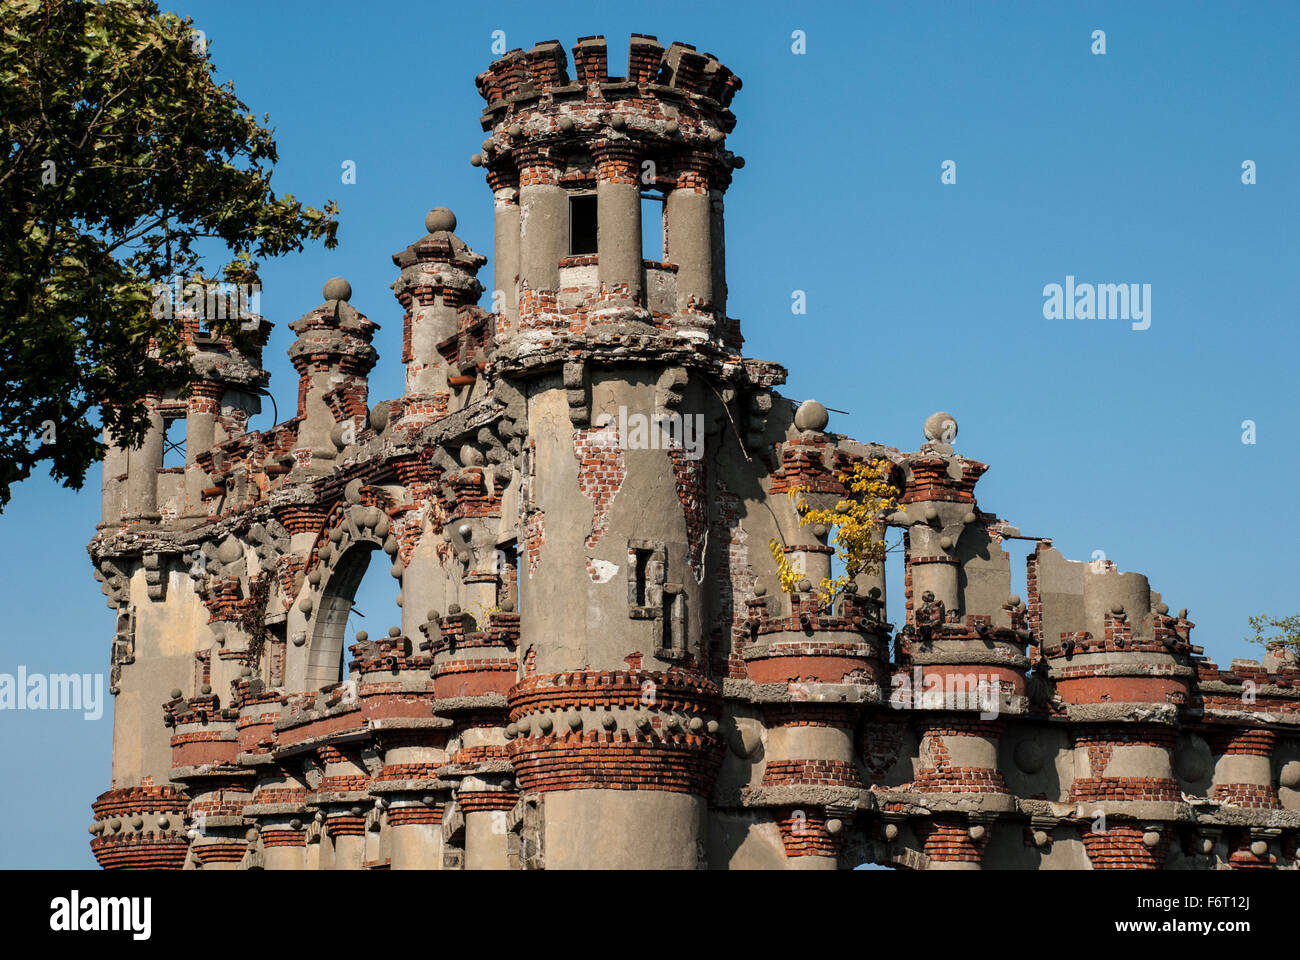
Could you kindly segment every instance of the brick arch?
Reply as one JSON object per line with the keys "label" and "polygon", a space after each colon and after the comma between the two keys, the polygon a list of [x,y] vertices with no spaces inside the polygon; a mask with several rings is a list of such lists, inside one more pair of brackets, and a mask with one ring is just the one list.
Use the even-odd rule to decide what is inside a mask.
{"label": "brick arch", "polygon": [[318,690],[341,680],[346,641],[345,634],[349,615],[357,590],[369,567],[372,553],[381,547],[380,541],[364,534],[360,537],[350,540],[337,561],[332,564],[322,585],[312,619],[306,664],[305,685],[307,690]]}

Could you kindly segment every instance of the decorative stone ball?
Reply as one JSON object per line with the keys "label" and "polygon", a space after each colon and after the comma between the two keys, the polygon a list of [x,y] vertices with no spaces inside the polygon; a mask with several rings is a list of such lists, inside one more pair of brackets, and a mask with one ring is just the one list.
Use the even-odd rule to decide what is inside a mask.
{"label": "decorative stone ball", "polygon": [[345,531],[340,527],[335,527],[330,532],[328,536],[331,541],[335,543],[341,542]]}
{"label": "decorative stone ball", "polygon": [[354,806],[350,808],[349,812],[352,817],[358,817],[362,816],[363,812],[362,808],[359,806]]}
{"label": "decorative stone ball", "polygon": [[561,131],[567,133],[573,130],[574,124],[572,118],[565,116],[558,119],[558,126]]}
{"label": "decorative stone ball", "polygon": [[103,829],[103,824],[96,822],[89,825],[88,830],[93,835],[100,833]]}
{"label": "decorative stone ball", "polygon": [[1111,607],[1111,613],[1117,617],[1121,617],[1124,615],[1125,609],[1123,605],[1118,604]]}
{"label": "decorative stone ball", "polygon": [[891,842],[897,839],[899,832],[898,825],[890,823],[885,825],[883,833],[886,840]]}
{"label": "decorative stone ball", "polygon": [[457,225],[457,220],[453,212],[448,208],[440,206],[432,209],[426,214],[425,221],[426,230],[430,233],[445,232],[453,232]]}
{"label": "decorative stone ball", "polygon": [[458,604],[454,603],[449,605],[448,609],[448,613],[451,617],[457,615],[461,613],[461,608]]}
{"label": "decorative stone ball", "polygon": [[932,522],[938,519],[939,515],[938,509],[931,505],[924,508],[923,514],[925,521]]}
{"label": "decorative stone ball", "polygon": [[649,720],[643,717],[636,722],[636,727],[639,732],[646,733],[651,729],[651,724]]}
{"label": "decorative stone ball", "polygon": [[754,597],[761,597],[765,596],[767,589],[765,585],[761,584],[756,584],[753,589]]}
{"label": "decorative stone ball", "polygon": [[431,795],[424,795],[421,801],[426,807],[434,807],[437,802],[435,796]]}
{"label": "decorative stone ball", "polygon": [[368,638],[368,634],[365,630],[356,632],[355,638],[356,642],[360,643],[364,643]]}
{"label": "decorative stone ball", "polygon": [[305,614],[310,614],[313,608],[314,604],[312,597],[309,595],[304,595],[299,601],[298,605],[300,610]]}
{"label": "decorative stone ball", "polygon": [[308,574],[307,579],[310,584],[314,586],[319,585],[322,579],[322,573],[319,567],[315,568]]}
{"label": "decorative stone ball", "polygon": [[1163,602],[1157,604],[1155,609],[1158,614],[1163,615],[1167,615],[1169,611],[1169,608],[1167,604]]}
{"label": "decorative stone ball", "polygon": [[240,674],[241,677],[247,677],[251,676],[253,672],[251,668],[246,666],[241,669]]}
{"label": "decorative stone ball", "polygon": [[1181,608],[1177,615],[1179,619],[1186,619],[1188,612],[1187,608]]}
{"label": "decorative stone ball", "polygon": [[715,128],[710,128],[707,134],[707,138],[709,142],[715,144],[719,143],[723,140],[724,136],[721,131],[720,131]]}
{"label": "decorative stone ball", "polygon": [[940,538],[940,547],[944,550],[950,550],[954,545],[952,538],[945,536]]}
{"label": "decorative stone ball", "polygon": [[344,495],[347,501],[352,504],[359,504],[361,500],[362,481],[357,477],[345,484]]}
{"label": "decorative stone ball", "polygon": [[507,613],[514,612],[515,608],[515,601],[511,598],[505,598],[500,603],[500,610]]}
{"label": "decorative stone ball", "polygon": [[932,603],[935,599],[935,594],[931,591],[927,590],[923,592],[921,599],[924,603]]}
{"label": "decorative stone ball", "polygon": [[232,563],[237,561],[243,557],[243,546],[235,539],[231,537],[225,540],[218,549],[218,559],[223,563]]}
{"label": "decorative stone ball", "polygon": [[391,575],[396,579],[400,579],[403,577],[405,570],[405,566],[399,560],[392,565],[390,570]]}
{"label": "decorative stone ball", "polygon": [[131,818],[131,826],[136,830],[140,830],[143,826],[143,818],[137,815]]}
{"label": "decorative stone ball", "polygon": [[617,724],[616,718],[612,714],[606,713],[602,718],[601,722],[604,729],[613,731]]}
{"label": "decorative stone ball", "polygon": [[977,824],[968,828],[968,834],[971,839],[977,841],[983,838],[986,832],[986,828],[983,825]]}
{"label": "decorative stone ball", "polygon": [[404,594],[400,591],[395,598],[395,604],[400,607],[404,607]]}
{"label": "decorative stone ball", "polygon": [[1153,848],[1159,844],[1161,837],[1160,832],[1153,830],[1145,831],[1142,837],[1142,841],[1145,846],[1149,848]]}
{"label": "decorative stone ball", "polygon": [[507,132],[511,137],[516,138],[521,137],[523,133],[523,129],[521,125],[517,123],[511,125],[507,128]]}
{"label": "decorative stone ball", "polygon": [[458,526],[457,531],[460,537],[467,541],[471,539],[473,531],[470,525],[466,523],[463,523]]}
{"label": "decorative stone ball", "polygon": [[705,725],[706,732],[710,735],[717,735],[720,729],[720,724],[715,720],[711,720]]}
{"label": "decorative stone ball", "polygon": [[441,614],[437,609],[432,609],[426,612],[426,618],[428,622],[438,622],[441,618]]}
{"label": "decorative stone ball", "polygon": [[370,426],[378,432],[382,433],[388,424],[390,409],[387,402],[383,401],[374,405],[371,410],[369,416],[369,420]]}
{"label": "decorative stone ball", "polygon": [[1293,760],[1284,764],[1279,771],[1279,785],[1285,788],[1295,790],[1300,789],[1300,760]]}
{"label": "decorative stone ball", "polygon": [[923,428],[925,437],[930,441],[947,443],[951,443],[956,436],[958,431],[957,423],[952,415],[942,410],[931,415],[925,420]]}
{"label": "decorative stone ball", "polygon": [[1251,853],[1258,857],[1262,857],[1266,855],[1268,851],[1268,845],[1266,841],[1260,840],[1256,840],[1250,844]]}
{"label": "decorative stone ball", "polygon": [[692,718],[689,722],[689,729],[695,733],[699,733],[704,728],[705,724],[703,719],[697,716]]}
{"label": "decorative stone ball", "polygon": [[459,455],[459,459],[463,466],[470,467],[482,466],[485,461],[484,453],[476,446],[472,444],[465,444],[460,448]]}
{"label": "decorative stone ball", "polygon": [[514,739],[517,734],[517,730],[515,724],[511,723],[506,726],[503,732],[505,737],[509,740]]}
{"label": "decorative stone ball", "polygon": [[673,136],[678,132],[679,128],[678,122],[674,120],[671,120],[666,123],[664,128],[665,132],[668,136]]}
{"label": "decorative stone ball", "polygon": [[626,126],[626,120],[621,114],[615,114],[609,121],[612,128],[616,130],[623,130]]}
{"label": "decorative stone ball", "polygon": [[1213,853],[1215,845],[1212,839],[1207,838],[1202,840],[1201,845],[1202,854],[1209,855]]}
{"label": "decorative stone ball", "polygon": [[977,518],[975,512],[968,512],[963,515],[963,523],[968,524],[976,522]]}
{"label": "decorative stone ball", "polygon": [[259,834],[256,828],[250,828],[246,833],[246,838],[249,842],[253,842],[257,840]]}
{"label": "decorative stone ball", "polygon": [[538,724],[543,733],[543,734],[550,733],[553,728],[553,721],[548,717],[542,717]]}
{"label": "decorative stone ball", "polygon": [[389,637],[395,638],[401,635],[401,631],[400,627],[396,626],[390,626],[388,633]]}
{"label": "decorative stone ball", "polygon": [[825,828],[827,833],[833,836],[840,834],[843,829],[843,822],[837,818],[831,818],[826,821]]}
{"label": "decorative stone ball", "polygon": [[1032,837],[1035,847],[1042,847],[1046,845],[1048,840],[1048,836],[1046,832],[1042,830],[1034,830]]}
{"label": "decorative stone ball", "polygon": [[1015,594],[1011,594],[1008,599],[1008,605],[1013,608],[1019,607],[1020,603],[1020,597]]}
{"label": "decorative stone ball", "polygon": [[349,301],[352,294],[352,289],[349,282],[340,277],[333,277],[326,282],[323,288],[323,294],[326,301]]}
{"label": "decorative stone ball", "polygon": [[1027,739],[1019,742],[1014,749],[1013,757],[1017,767],[1023,772],[1029,774],[1036,773],[1043,767],[1045,760],[1045,755],[1041,746],[1034,740]]}
{"label": "decorative stone ball", "polygon": [[805,593],[811,592],[812,588],[811,580],[804,578],[798,582],[798,588],[800,592]]}
{"label": "decorative stone ball", "polygon": [[828,529],[825,524],[817,523],[812,528],[813,535],[819,538],[826,536],[828,532]]}
{"label": "decorative stone ball", "polygon": [[204,683],[206,684],[201,685],[200,690],[201,694],[205,695],[210,695],[212,692],[212,688],[210,684]]}
{"label": "decorative stone ball", "polygon": [[476,153],[471,156],[470,161],[472,166],[479,167],[483,164],[482,154]]}
{"label": "decorative stone ball", "polygon": [[116,832],[121,831],[122,825],[122,821],[119,819],[114,819],[108,823],[109,831]]}
{"label": "decorative stone ball", "polygon": [[183,694],[179,688],[173,688],[170,692],[170,699],[177,700],[181,698]]}
{"label": "decorative stone ball", "polygon": [[794,422],[796,428],[802,431],[823,431],[829,423],[829,415],[827,409],[818,401],[811,399],[800,404],[795,413]]}
{"label": "decorative stone ball", "polygon": [[171,822],[168,816],[162,816],[157,821],[157,827],[162,830],[166,830],[170,828]]}
{"label": "decorative stone ball", "polygon": [[569,717],[568,722],[569,728],[576,731],[582,728],[583,722],[580,714],[574,713]]}

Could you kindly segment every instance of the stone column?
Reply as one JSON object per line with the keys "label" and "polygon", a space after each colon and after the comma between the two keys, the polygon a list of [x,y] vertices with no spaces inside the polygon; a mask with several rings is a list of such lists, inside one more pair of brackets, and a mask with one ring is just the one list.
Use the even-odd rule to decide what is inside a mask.
{"label": "stone column", "polygon": [[519,260],[520,264],[519,323],[521,327],[549,325],[555,311],[555,296],[559,280],[559,261],[566,255],[568,248],[569,214],[567,192],[560,186],[557,162],[544,148],[520,150],[519,168],[520,238]]}
{"label": "stone column", "polygon": [[602,300],[611,303],[615,308],[636,306],[642,302],[642,262],[640,192],[638,180],[640,155],[637,145],[630,141],[614,141],[606,143],[596,149],[598,240],[598,271]]}
{"label": "stone column", "polygon": [[713,275],[712,206],[709,184],[710,157],[699,154],[686,154],[680,160],[675,187],[667,194],[665,215],[666,227],[666,259],[677,266],[678,313],[703,313],[713,309]]}
{"label": "stone column", "polygon": [[141,446],[128,452],[128,480],[126,517],[131,518],[158,519],[157,506],[157,470],[162,467],[165,428],[163,419],[156,409],[156,400],[146,400],[149,407],[149,426]]}
{"label": "stone column", "polygon": [[500,311],[498,333],[512,334],[518,327],[518,291],[520,276],[520,193],[517,173],[512,170],[489,170],[488,180],[494,194],[494,268],[492,310]]}

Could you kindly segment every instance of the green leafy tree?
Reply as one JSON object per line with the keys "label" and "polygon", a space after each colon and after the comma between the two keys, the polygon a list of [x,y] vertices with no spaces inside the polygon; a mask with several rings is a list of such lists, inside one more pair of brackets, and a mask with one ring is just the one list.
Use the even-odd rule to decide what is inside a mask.
{"label": "green leafy tree", "polygon": [[[1247,642],[1265,645],[1280,644],[1300,653],[1300,614],[1293,614],[1280,619],[1272,618],[1261,615],[1248,617],[1248,621],[1254,633],[1253,637],[1246,638]],[[1266,631],[1277,631],[1270,634]]]}
{"label": "green leafy tree", "polygon": [[102,456],[101,424],[118,444],[137,446],[148,424],[141,398],[167,384],[184,388],[191,374],[175,323],[151,310],[153,284],[200,277],[200,247],[229,259],[219,270],[229,282],[256,283],[258,259],[300,250],[306,240],[323,239],[327,249],[335,246],[335,203],[317,210],[270,189],[277,154],[273,136],[235,95],[232,83],[217,84],[205,37],[191,23],[142,0],[4,0],[0,5],[0,510],[10,500],[12,485],[28,477],[42,460],[63,485],[80,489],[89,466]]}

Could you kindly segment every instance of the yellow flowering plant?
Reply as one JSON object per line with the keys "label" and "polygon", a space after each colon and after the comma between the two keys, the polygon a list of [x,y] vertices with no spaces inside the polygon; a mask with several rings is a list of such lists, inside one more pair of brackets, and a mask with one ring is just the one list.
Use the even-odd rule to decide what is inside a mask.
{"label": "yellow flowering plant", "polygon": [[[898,509],[901,491],[887,480],[891,464],[884,459],[856,462],[851,470],[841,474],[840,479],[847,488],[847,495],[829,509],[815,509],[802,497],[809,490],[801,486],[788,491],[791,498],[799,497],[796,507],[801,525],[822,524],[835,533],[830,542],[835,546],[835,555],[844,565],[844,573],[835,578],[824,578],[818,588],[824,605],[829,607],[845,586],[860,574],[877,572],[885,560],[886,548],[881,518]],[[790,562],[778,540],[773,538],[768,546],[777,565],[781,588],[788,593],[794,592],[803,573]]]}

